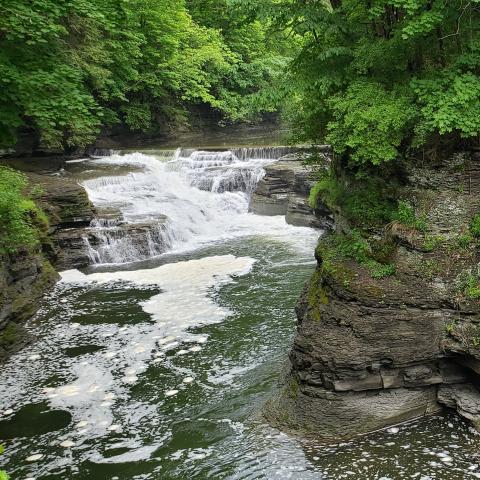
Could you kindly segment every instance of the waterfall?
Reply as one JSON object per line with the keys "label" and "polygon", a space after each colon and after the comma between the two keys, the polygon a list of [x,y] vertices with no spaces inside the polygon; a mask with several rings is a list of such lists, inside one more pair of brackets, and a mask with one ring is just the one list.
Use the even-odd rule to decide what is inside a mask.
{"label": "waterfall", "polygon": [[[102,176],[86,180],[82,183],[99,213],[99,217],[91,225],[84,239],[92,264],[123,263],[150,258],[168,251],[178,251],[192,249],[221,238],[254,234],[258,224],[248,212],[249,199],[257,184],[264,174],[264,167],[294,150],[287,147],[263,147],[259,148],[241,148],[219,151],[204,151],[189,149],[120,154],[87,161],[91,167],[101,167]],[[105,168],[110,166],[113,174],[105,177]],[[124,174],[117,174],[120,169]]]}

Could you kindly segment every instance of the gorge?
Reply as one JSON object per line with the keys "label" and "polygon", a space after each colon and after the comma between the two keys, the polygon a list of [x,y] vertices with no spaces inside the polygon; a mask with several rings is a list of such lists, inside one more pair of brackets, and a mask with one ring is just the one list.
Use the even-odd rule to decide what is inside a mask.
{"label": "gorge", "polygon": [[[47,296],[38,314],[25,327],[29,345],[10,356],[1,370],[0,438],[6,445],[7,469],[20,478],[125,478],[186,478],[355,478],[360,468],[365,478],[421,478],[451,478],[476,475],[476,433],[463,421],[440,411],[439,401],[475,421],[474,403],[468,402],[475,369],[474,358],[461,347],[442,315],[460,311],[438,295],[438,279],[423,264],[437,251],[422,247],[425,238],[398,235],[397,270],[394,277],[375,279],[348,257],[342,270],[326,273],[321,266],[328,258],[329,237],[350,227],[334,204],[317,203],[315,217],[306,197],[312,185],[308,172],[295,157],[306,155],[291,148],[240,148],[201,150],[187,148],[115,153],[105,157],[71,161],[47,173],[28,173],[31,179],[44,185],[43,200],[52,219],[52,245],[44,252],[62,273],[62,280]],[[461,157],[469,168],[455,168],[449,173],[412,171],[409,178],[430,180],[415,195],[432,189],[446,199],[431,212],[430,228],[439,228],[446,241],[451,222],[467,222],[475,206],[471,192],[457,192],[461,182],[474,186],[474,159]],[[300,296],[298,330],[291,355],[292,368],[286,367],[281,395],[276,394],[276,383],[293,339],[293,307]],[[302,287],[315,266],[312,254],[322,229],[330,229],[335,221],[334,232],[323,236],[317,249],[318,266],[303,296]],[[374,430],[385,425],[391,428],[361,438],[354,434]],[[399,426],[390,425],[428,413],[433,415]],[[456,204],[455,217],[440,208]],[[305,226],[289,226],[283,217],[293,211],[290,221]],[[301,437],[284,436],[283,430],[301,432]],[[261,412],[281,430],[267,425]]]}
{"label": "gorge", "polygon": [[0,480],[278,480],[462,480],[480,477],[480,0],[368,0],[4,0],[0,10]]}

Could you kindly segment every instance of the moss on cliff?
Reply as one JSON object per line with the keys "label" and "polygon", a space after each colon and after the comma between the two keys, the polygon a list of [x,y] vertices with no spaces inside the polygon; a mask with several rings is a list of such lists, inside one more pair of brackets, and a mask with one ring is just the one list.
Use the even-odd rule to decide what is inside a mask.
{"label": "moss on cliff", "polygon": [[32,248],[38,245],[48,230],[48,218],[36,202],[40,191],[29,183],[27,177],[23,174],[8,167],[0,166],[0,254],[13,253],[22,248]]}

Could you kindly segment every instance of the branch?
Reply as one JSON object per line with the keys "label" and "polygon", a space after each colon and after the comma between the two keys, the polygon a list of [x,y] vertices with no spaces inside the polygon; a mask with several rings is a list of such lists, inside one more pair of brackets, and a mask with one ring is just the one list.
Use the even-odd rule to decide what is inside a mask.
{"label": "branch", "polygon": [[457,31],[454,33],[449,34],[439,38],[440,41],[445,39],[449,37],[456,36],[460,34],[460,21],[466,10],[471,6],[471,2],[468,2],[460,14],[457,19]]}

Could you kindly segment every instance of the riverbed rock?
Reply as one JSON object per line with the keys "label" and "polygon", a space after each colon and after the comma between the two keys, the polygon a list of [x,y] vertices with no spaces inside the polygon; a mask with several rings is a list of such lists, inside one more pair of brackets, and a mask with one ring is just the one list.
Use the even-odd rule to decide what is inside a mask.
{"label": "riverbed rock", "polygon": [[441,385],[438,391],[438,401],[442,404],[450,408],[457,410],[460,415],[472,422],[477,429],[480,429],[480,393],[477,388],[472,384],[461,384],[457,385]]}
{"label": "riverbed rock", "polygon": [[406,183],[399,188],[398,197],[417,207],[425,226],[420,230],[394,222],[381,228],[365,230],[363,234],[369,245],[388,246],[388,263],[394,266],[393,274],[373,275],[367,264],[339,253],[334,240],[352,231],[352,226],[339,208],[335,213],[335,231],[322,237],[316,252],[318,266],[297,307],[298,327],[290,357],[289,372],[281,383],[280,394],[270,401],[266,409],[267,416],[279,426],[328,439],[346,438],[437,411],[445,406],[452,408],[480,428],[480,269],[480,253],[475,240],[467,235],[472,218],[480,212],[480,160],[467,152],[446,162],[432,166],[405,166]]}
{"label": "riverbed rock", "polygon": [[250,203],[250,211],[256,214],[269,216],[284,215],[288,223],[297,226],[303,226],[323,229],[330,228],[332,224],[332,220],[329,209],[324,204],[319,204],[317,209],[312,208],[308,199],[310,191],[316,181],[304,163],[306,153],[288,153],[275,163],[266,167],[264,178],[259,181]]}

